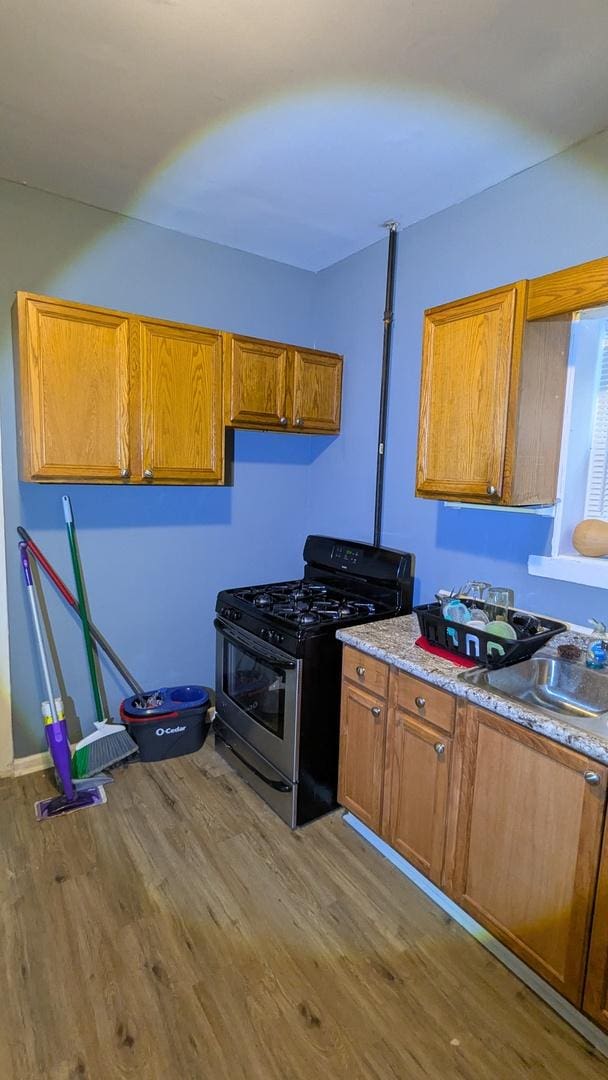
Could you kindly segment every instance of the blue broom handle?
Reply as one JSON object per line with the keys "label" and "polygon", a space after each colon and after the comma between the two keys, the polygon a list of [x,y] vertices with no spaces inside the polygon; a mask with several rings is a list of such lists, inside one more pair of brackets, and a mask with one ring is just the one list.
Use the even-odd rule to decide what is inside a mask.
{"label": "blue broom handle", "polygon": [[58,717],[42,633],[37,606],[34,593],[34,588],[26,542],[20,542],[19,546],[27,593],[32,616],[43,675],[46,693],[49,703],[52,719],[54,724],[58,723]]}

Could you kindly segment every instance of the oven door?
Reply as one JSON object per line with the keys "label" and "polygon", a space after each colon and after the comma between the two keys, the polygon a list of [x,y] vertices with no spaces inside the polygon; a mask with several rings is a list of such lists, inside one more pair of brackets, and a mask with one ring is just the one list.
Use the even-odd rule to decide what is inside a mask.
{"label": "oven door", "polygon": [[244,630],[217,618],[214,623],[217,633],[216,670],[216,708],[220,717],[248,743],[290,780],[297,779],[298,761],[301,662]]}

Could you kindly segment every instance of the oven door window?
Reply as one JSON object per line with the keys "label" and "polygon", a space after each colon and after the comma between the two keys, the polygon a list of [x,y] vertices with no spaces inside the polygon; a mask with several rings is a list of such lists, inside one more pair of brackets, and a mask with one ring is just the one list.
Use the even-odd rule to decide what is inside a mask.
{"label": "oven door window", "polygon": [[285,718],[286,670],[279,662],[275,663],[261,657],[244,645],[224,638],[224,651],[223,691],[238,707],[267,730],[279,738],[283,738]]}

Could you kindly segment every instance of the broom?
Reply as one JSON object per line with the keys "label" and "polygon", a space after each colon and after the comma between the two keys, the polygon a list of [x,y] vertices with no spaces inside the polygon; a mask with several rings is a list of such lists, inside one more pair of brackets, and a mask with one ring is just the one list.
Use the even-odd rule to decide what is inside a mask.
{"label": "broom", "polygon": [[78,742],[73,750],[72,769],[74,777],[88,777],[134,754],[138,749],[137,745],[127,732],[124,725],[111,723],[104,715],[95,663],[82,575],[75,534],[72,510],[70,499],[67,495],[62,497],[64,514],[72,562],[87,659],[96,713],[95,731]]}

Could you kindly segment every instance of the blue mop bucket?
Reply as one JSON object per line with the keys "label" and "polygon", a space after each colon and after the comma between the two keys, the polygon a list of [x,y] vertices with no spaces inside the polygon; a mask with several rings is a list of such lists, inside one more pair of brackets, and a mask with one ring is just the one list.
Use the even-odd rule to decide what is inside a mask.
{"label": "blue mop bucket", "polygon": [[157,761],[185,755],[195,752],[203,746],[210,729],[209,713],[210,697],[207,689],[199,684],[165,688],[129,697],[122,702],[120,708],[121,718],[131,736],[137,744],[141,761]]}

